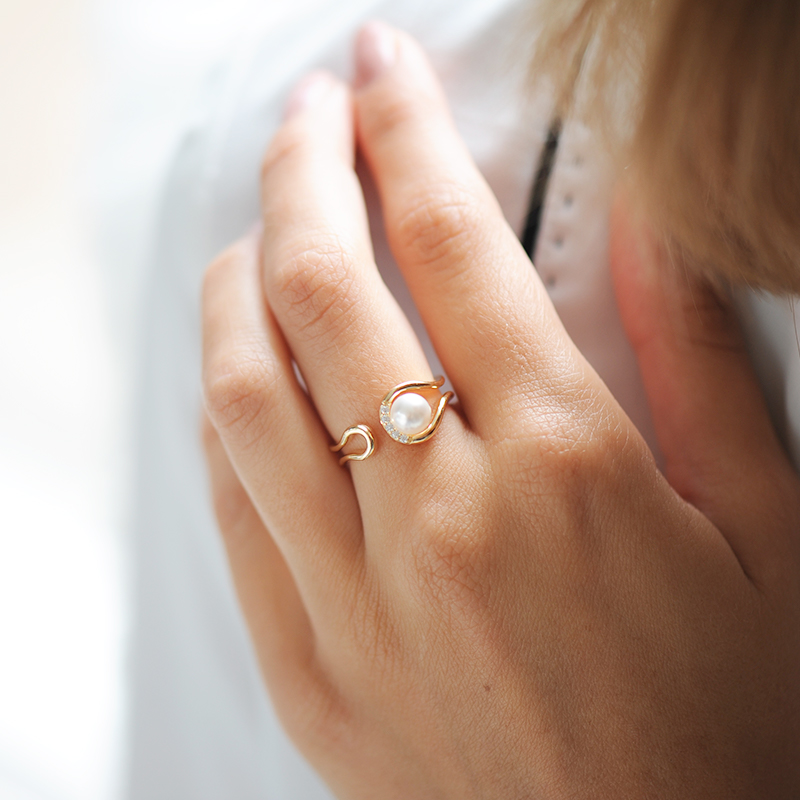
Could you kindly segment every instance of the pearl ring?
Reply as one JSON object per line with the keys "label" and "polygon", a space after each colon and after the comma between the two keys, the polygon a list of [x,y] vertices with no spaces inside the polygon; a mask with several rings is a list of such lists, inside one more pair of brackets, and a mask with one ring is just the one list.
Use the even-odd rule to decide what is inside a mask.
{"label": "pearl ring", "polygon": [[438,401],[434,410],[425,395],[439,389],[444,383],[444,378],[440,376],[431,382],[405,382],[396,386],[386,394],[382,401],[380,411],[380,421],[385,430],[394,440],[404,444],[417,444],[428,440],[438,428],[444,411],[454,392],[449,391],[442,395],[437,392]]}
{"label": "pearl ring", "polygon": [[[441,394],[437,391],[444,383],[444,378],[440,376],[433,381],[427,382],[411,381],[399,384],[389,391],[382,400],[380,408],[380,422],[388,434],[396,441],[403,444],[416,444],[429,440],[439,427],[445,408],[454,395],[451,391]],[[343,464],[349,461],[363,461],[373,453],[375,448],[374,436],[368,426],[361,424],[346,429],[338,443],[329,449],[337,453],[344,447],[351,436],[359,435],[364,438],[366,445],[364,452],[353,454],[348,454],[341,457],[339,463]],[[434,407],[428,398],[434,391],[437,399]]]}

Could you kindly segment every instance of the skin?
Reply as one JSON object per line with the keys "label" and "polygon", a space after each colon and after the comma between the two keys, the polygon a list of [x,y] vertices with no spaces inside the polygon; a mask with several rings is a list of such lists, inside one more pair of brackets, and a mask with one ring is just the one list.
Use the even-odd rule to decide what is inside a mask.
{"label": "skin", "polygon": [[[277,712],[293,740],[340,798],[559,798],[790,798],[800,794],[800,486],[775,436],[730,311],[708,288],[687,283],[688,266],[670,260],[620,199],[612,215],[611,258],[621,315],[639,360],[665,462],[662,474],[641,436],[567,336],[535,271],[454,129],[440,86],[419,46],[403,34],[373,23],[358,36],[356,90],[327,75],[313,75],[298,88],[264,161],[263,231],[233,245],[209,267],[204,288],[204,383],[208,417],[204,435],[215,506],[242,608]],[[432,377],[420,345],[375,268],[361,189],[352,166],[359,147],[379,188],[389,242],[459,399],[429,443],[407,447],[391,441],[377,423],[379,400],[397,382]],[[342,468],[328,447],[356,421],[371,425],[379,445],[370,460]],[[309,390],[305,394],[294,374],[294,358]]]}

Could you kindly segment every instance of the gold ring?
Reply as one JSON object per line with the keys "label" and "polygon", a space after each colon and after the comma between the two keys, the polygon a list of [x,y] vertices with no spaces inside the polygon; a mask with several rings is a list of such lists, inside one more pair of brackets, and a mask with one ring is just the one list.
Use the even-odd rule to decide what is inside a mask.
{"label": "gold ring", "polygon": [[330,447],[331,451],[336,452],[340,451],[347,443],[351,436],[355,435],[359,435],[363,437],[365,441],[365,449],[362,453],[345,454],[338,461],[341,466],[349,461],[364,461],[375,451],[375,441],[374,436],[371,430],[367,425],[359,424],[345,430],[341,438],[337,444]]}
{"label": "gold ring", "polygon": [[[429,382],[417,382],[411,381],[399,384],[389,391],[383,399],[380,408],[380,421],[385,430],[394,440],[404,444],[414,444],[424,442],[431,438],[439,426],[445,409],[453,394],[450,390],[442,395],[437,391],[444,383],[444,378],[440,376]],[[426,395],[430,396],[433,391],[438,399],[434,408]]]}

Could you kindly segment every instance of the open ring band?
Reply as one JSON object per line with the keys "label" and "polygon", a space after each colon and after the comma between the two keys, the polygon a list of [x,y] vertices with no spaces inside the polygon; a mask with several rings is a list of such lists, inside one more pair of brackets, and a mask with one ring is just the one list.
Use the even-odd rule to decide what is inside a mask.
{"label": "open ring band", "polygon": [[364,438],[366,447],[364,451],[360,453],[345,454],[339,460],[339,464],[343,465],[349,461],[362,461],[367,459],[375,450],[375,441],[374,436],[371,430],[367,425],[359,424],[345,430],[339,442],[335,445],[329,448],[334,452],[339,452],[353,435],[359,435]]}

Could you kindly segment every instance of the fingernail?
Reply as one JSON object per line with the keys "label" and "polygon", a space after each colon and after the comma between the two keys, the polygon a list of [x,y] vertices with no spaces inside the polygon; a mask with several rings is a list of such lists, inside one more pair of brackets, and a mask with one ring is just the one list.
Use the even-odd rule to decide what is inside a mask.
{"label": "fingernail", "polygon": [[366,24],[359,33],[356,42],[355,52],[356,70],[355,85],[357,89],[365,86],[385,72],[395,63],[397,55],[397,41],[395,33],[390,27],[383,23],[375,21]]}
{"label": "fingernail", "polygon": [[312,73],[301,80],[290,94],[285,107],[284,118],[288,119],[305,110],[319,103],[330,91],[334,85],[334,80],[328,73],[320,71]]}

